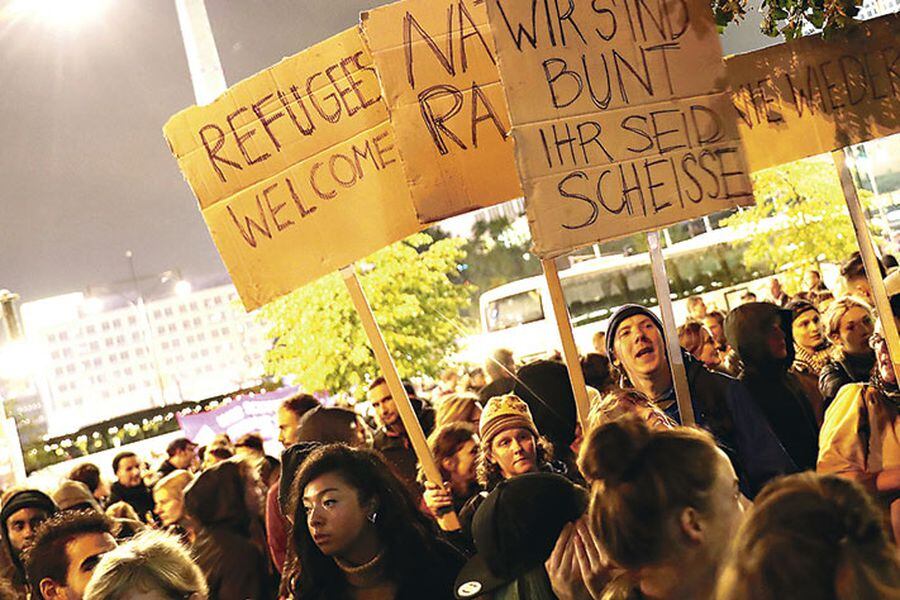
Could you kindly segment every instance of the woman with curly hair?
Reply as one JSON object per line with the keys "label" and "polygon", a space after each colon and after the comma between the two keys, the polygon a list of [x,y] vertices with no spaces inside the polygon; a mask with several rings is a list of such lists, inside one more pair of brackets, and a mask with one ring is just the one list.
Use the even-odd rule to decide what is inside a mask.
{"label": "woman with curly hair", "polygon": [[315,450],[306,460],[297,475],[293,489],[294,515],[293,541],[301,568],[292,585],[295,600],[361,600],[373,598],[388,600],[453,599],[454,580],[463,563],[463,557],[440,537],[433,522],[418,510],[406,488],[377,453],[367,449],[355,449],[339,444],[331,444]]}

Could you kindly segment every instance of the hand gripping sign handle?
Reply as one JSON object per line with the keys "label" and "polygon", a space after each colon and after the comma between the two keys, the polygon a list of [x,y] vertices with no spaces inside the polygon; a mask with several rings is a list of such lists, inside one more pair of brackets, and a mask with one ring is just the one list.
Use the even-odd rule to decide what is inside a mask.
{"label": "hand gripping sign handle", "polygon": [[557,268],[553,259],[542,259],[541,261],[550,296],[556,323],[561,339],[564,359],[568,372],[574,396],[577,416],[582,431],[582,435],[586,435],[588,430],[587,424],[590,405],[585,381],[566,303]]}
{"label": "hand gripping sign handle", "polygon": [[690,426],[695,424],[695,420],[686,373],[676,328],[667,275],[661,249],[658,231],[652,231],[647,233],[652,274],[663,325],[668,357],[680,416],[682,425]]}
{"label": "hand gripping sign handle", "polygon": [[875,308],[880,319],[897,380],[900,380],[900,340],[888,297],[864,214],[852,176],[847,165],[843,149],[832,152],[832,159],[838,171],[845,199],[854,229],[865,270],[875,303]]}
{"label": "hand gripping sign handle", "polygon": [[[427,479],[438,486],[444,488],[440,471],[428,447],[425,435],[402,384],[400,377],[358,278],[354,266],[350,265],[340,271],[385,379],[417,458]],[[451,511],[438,515],[438,523],[444,531],[454,531],[461,528],[456,512]]]}

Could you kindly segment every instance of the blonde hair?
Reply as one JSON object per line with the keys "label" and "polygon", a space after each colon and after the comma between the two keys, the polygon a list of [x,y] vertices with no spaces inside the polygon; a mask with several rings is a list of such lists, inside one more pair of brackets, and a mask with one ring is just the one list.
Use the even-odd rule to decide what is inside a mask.
{"label": "blonde hair", "polygon": [[191,473],[185,470],[178,469],[173,471],[162,478],[152,487],[154,493],[163,489],[181,494],[183,494],[184,489],[193,481],[193,477]]}
{"label": "blonde hair", "polygon": [[118,519],[129,519],[135,521],[142,521],[133,507],[124,501],[118,501],[107,507],[105,512],[108,517]]}
{"label": "blonde hair", "polygon": [[860,308],[866,311],[872,317],[872,309],[864,302],[854,297],[848,296],[844,296],[831,303],[824,316],[825,325],[826,325],[828,338],[834,341],[839,341],[840,321],[849,310],[853,308]]}
{"label": "blonde hair", "polygon": [[616,389],[604,394],[592,404],[588,417],[588,423],[589,431],[606,423],[634,414],[631,405],[639,405],[647,407],[655,413],[661,421],[672,427],[677,425],[643,393],[633,388]]}
{"label": "blonde hair", "polygon": [[462,422],[477,423],[481,412],[481,408],[478,397],[471,394],[460,393],[447,395],[441,400],[436,409],[435,422],[435,429],[443,425],[456,422]]}
{"label": "blonde hair", "polygon": [[195,594],[202,599],[207,599],[208,588],[202,571],[192,560],[188,551],[174,535],[158,530],[146,530],[103,556],[93,574],[84,595],[85,600],[123,600],[136,591],[148,592],[157,591],[179,598]]}

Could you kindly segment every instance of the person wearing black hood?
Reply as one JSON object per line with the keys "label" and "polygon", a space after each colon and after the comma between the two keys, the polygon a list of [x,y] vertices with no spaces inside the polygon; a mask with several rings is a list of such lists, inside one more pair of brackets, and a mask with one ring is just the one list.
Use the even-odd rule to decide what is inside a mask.
{"label": "person wearing black hood", "polygon": [[[740,479],[741,491],[750,499],[773,477],[797,471],[797,467],[785,451],[745,386],[731,377],[711,371],[682,349],[683,358],[696,424],[710,431],[723,451],[729,456]],[[622,387],[635,388],[656,404],[674,422],[681,424],[681,418],[675,396],[662,324],[655,314],[643,306],[630,303],[619,308],[610,319],[607,332],[607,351]]]}
{"label": "person wearing black hood", "polygon": [[789,371],[794,359],[791,312],[769,303],[749,303],[734,309],[726,318],[726,334],[730,344],[736,349],[744,367],[741,380],[749,390],[754,401],[761,410],[781,443],[796,465],[802,470],[815,469],[818,447],[818,428],[810,400],[797,376]]}
{"label": "person wearing black hood", "polygon": [[245,463],[229,460],[218,464],[204,472],[185,489],[185,510],[195,527],[195,541],[192,550],[194,558],[207,580],[210,600],[268,600],[274,597],[274,587],[264,549],[264,536],[258,509],[262,500],[255,492],[253,467]]}
{"label": "person wearing black hood", "polygon": [[33,540],[39,525],[58,511],[57,506],[49,496],[37,489],[11,489],[4,494],[0,511],[0,529],[2,529],[3,547],[3,567],[2,578],[11,584],[20,598],[27,598],[27,579],[22,556],[23,549]]}

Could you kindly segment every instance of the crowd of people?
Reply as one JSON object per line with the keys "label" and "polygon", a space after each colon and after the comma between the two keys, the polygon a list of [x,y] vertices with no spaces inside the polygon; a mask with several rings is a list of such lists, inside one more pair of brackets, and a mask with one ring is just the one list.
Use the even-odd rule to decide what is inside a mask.
{"label": "crowd of people", "polygon": [[[384,600],[474,598],[513,600],[900,598],[900,391],[858,255],[842,269],[844,295],[830,293],[815,270],[807,274],[804,291],[790,298],[775,278],[765,301],[749,298],[726,314],[696,297],[689,302],[690,316],[678,332],[695,424],[685,426],[674,389],[662,324],[653,312],[638,304],[619,307],[581,362],[591,401],[586,428],[578,422],[567,367],[552,358],[518,365],[511,350],[496,350],[483,368],[445,371],[428,398],[409,383],[405,391],[443,481],[426,479],[398,405],[383,377],[369,383],[365,400],[372,414],[325,405],[303,392],[284,400],[276,415],[281,458],[266,455],[261,436],[252,433],[233,441],[223,434],[202,448],[184,438],[172,441],[159,468],[150,468],[132,452],[121,452],[111,464],[116,480],[108,484],[95,464],[81,464],[50,494],[29,487],[7,490],[0,499],[0,598],[46,599]],[[886,277],[895,322],[900,322],[900,275]]]}

